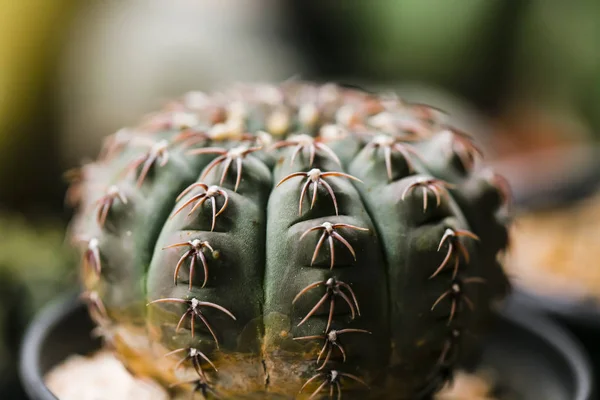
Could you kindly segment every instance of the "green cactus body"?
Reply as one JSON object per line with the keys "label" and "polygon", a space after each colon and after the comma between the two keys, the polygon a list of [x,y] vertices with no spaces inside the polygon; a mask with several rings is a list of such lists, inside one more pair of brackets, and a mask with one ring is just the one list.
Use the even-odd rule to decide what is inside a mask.
{"label": "green cactus body", "polygon": [[85,165],[68,195],[81,208],[72,226],[74,240],[84,244],[82,274],[90,311],[109,345],[116,349],[130,370],[173,386],[174,395],[184,390],[198,391],[207,398],[294,398],[323,397],[406,399],[437,392],[486,327],[492,312],[492,302],[505,296],[510,287],[496,257],[507,246],[507,230],[500,218],[508,197],[502,179],[479,167],[476,149],[468,137],[448,126],[444,114],[432,108],[331,85],[292,82],[281,85],[249,85],[210,95],[192,92],[134,128],[110,136],[98,161]]}

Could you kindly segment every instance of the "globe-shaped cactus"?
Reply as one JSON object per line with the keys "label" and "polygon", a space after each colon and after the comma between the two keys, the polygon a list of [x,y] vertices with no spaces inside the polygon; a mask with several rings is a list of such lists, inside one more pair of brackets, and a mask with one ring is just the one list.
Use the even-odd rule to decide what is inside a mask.
{"label": "globe-shaped cactus", "polygon": [[133,373],[159,381],[175,395],[188,391],[207,398],[309,398],[410,399],[433,394],[448,380],[492,319],[494,302],[507,294],[509,286],[498,257],[508,244],[507,230],[502,219],[509,193],[503,179],[481,166],[480,153],[468,135],[455,129],[442,111],[424,105],[412,104],[389,94],[374,94],[330,84],[287,82],[279,85],[257,84],[239,85],[218,93],[190,92],[133,128],[121,130],[109,137],[97,161],[84,165],[75,176],[67,199],[80,208],[69,232],[82,249],[82,280],[90,312],[104,338]]}

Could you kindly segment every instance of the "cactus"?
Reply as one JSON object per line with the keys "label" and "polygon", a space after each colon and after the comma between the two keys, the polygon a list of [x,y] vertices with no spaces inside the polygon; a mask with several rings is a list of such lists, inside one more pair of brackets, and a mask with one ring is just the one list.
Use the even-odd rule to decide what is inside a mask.
{"label": "cactus", "polygon": [[470,354],[491,320],[494,302],[505,297],[510,287],[498,259],[509,239],[503,218],[510,195],[502,178],[480,166],[481,153],[468,135],[452,127],[443,111],[386,94],[373,94],[332,84],[290,81],[279,84],[238,85],[218,93],[190,92],[146,118],[135,128],[126,128],[108,137],[98,159],[79,168],[67,196],[79,209],[68,233],[82,250],[81,275],[90,312],[106,342],[135,374],[152,378],[173,389],[174,395],[190,390],[209,398],[413,398],[432,395],[451,379],[453,370]]}

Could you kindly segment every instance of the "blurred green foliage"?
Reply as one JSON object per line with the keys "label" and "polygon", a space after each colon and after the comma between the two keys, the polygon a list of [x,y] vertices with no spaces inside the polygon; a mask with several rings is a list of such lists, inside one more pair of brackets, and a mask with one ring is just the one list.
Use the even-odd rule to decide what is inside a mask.
{"label": "blurred green foliage", "polygon": [[[452,91],[462,90],[470,93],[485,85],[489,88],[491,83],[489,76],[499,73],[497,58],[502,56],[502,43],[507,37],[500,39],[499,34],[505,29],[504,21],[512,16],[506,1],[490,0],[467,1],[445,0],[407,0],[401,1],[385,0],[370,2],[359,2],[360,5],[351,16],[352,21],[363,33],[360,37],[362,56],[358,59],[358,66],[365,69],[375,76],[393,80],[410,78],[441,85]],[[511,31],[504,31],[508,36]]]}
{"label": "blurred green foliage", "polygon": [[0,215],[0,391],[2,398],[15,399],[22,395],[17,376],[18,353],[24,331],[36,312],[59,294],[71,289],[77,285],[76,266],[78,259],[73,249],[64,242],[65,231],[62,222],[53,220],[29,222],[25,217],[13,214],[9,215]]}
{"label": "blurred green foliage", "polygon": [[[571,111],[582,116],[585,108],[587,92],[599,83],[600,69],[600,53],[599,49],[600,29],[600,2],[593,0],[559,1],[553,0],[526,0],[520,23],[505,29],[514,29],[516,36],[511,62],[508,66],[510,73],[508,101],[537,103],[539,108],[551,113],[562,110]],[[595,114],[600,115],[600,108],[596,108]]]}
{"label": "blurred green foliage", "polygon": [[[600,2],[596,0],[406,0],[349,1],[323,0],[319,2],[296,2],[292,6],[298,32],[297,40],[311,56],[317,68],[329,78],[343,78],[382,82],[387,85],[397,82],[418,82],[441,88],[467,100],[482,112],[495,117],[521,109],[558,115],[571,114],[589,124],[600,119],[600,106],[598,98],[600,78],[600,52],[597,47],[600,36]],[[593,129],[600,133],[600,126],[594,123]]]}
{"label": "blurred green foliage", "polygon": [[60,175],[57,122],[56,81],[57,69],[61,62],[63,46],[68,39],[69,26],[78,2],[74,0],[0,0],[0,209],[10,208],[38,215],[54,211],[61,203],[61,181]]}

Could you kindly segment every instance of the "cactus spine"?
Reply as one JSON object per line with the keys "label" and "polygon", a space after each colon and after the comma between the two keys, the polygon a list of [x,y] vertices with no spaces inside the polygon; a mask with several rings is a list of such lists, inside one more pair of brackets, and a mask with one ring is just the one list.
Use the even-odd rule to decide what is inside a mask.
{"label": "cactus spine", "polygon": [[441,111],[388,96],[370,94],[333,85],[291,81],[280,85],[253,84],[211,94],[191,92],[146,119],[137,127],[120,131],[109,137],[97,161],[83,166],[67,197],[81,208],[72,225],[72,237],[83,246],[82,278],[90,312],[107,340],[132,371],[158,380],[176,390],[181,384],[209,398],[310,398],[334,396],[348,398],[411,398],[436,392],[451,376],[456,364],[471,350],[474,336],[485,331],[494,299],[502,298],[510,288],[496,256],[507,246],[507,231],[501,219],[508,194],[497,176],[479,166],[480,153],[468,136],[452,128]]}

